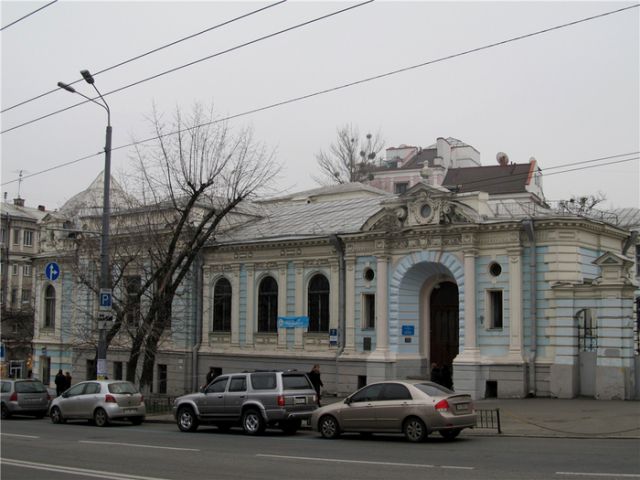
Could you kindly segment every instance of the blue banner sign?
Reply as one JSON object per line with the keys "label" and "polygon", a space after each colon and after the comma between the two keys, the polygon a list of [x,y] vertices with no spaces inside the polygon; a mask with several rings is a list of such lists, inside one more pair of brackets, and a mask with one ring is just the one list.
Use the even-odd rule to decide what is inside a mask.
{"label": "blue banner sign", "polygon": [[402,325],[402,336],[414,336],[415,334],[415,326],[413,325]]}
{"label": "blue banner sign", "polygon": [[309,316],[283,316],[278,318],[278,328],[308,328],[309,322]]}

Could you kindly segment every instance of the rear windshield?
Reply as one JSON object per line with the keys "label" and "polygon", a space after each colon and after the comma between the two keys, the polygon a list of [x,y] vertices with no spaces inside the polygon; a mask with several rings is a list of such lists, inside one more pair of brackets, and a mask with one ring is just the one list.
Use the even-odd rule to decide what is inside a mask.
{"label": "rear windshield", "polygon": [[302,390],[313,389],[313,388],[308,378],[305,374],[294,374],[292,375],[283,375],[283,386],[285,390]]}
{"label": "rear windshield", "polygon": [[275,373],[255,373],[251,375],[251,382],[253,390],[271,390],[276,388],[276,377]]}
{"label": "rear windshield", "polygon": [[45,386],[41,382],[35,381],[24,381],[20,382],[15,382],[15,391],[18,393],[46,393],[47,391]]}
{"label": "rear windshield", "polygon": [[414,386],[423,392],[430,396],[445,396],[453,394],[454,392],[440,385],[434,384],[428,384],[415,384]]}
{"label": "rear windshield", "polygon": [[117,394],[131,394],[138,393],[138,389],[133,384],[126,382],[120,383],[112,383],[108,385],[108,389],[110,393]]}

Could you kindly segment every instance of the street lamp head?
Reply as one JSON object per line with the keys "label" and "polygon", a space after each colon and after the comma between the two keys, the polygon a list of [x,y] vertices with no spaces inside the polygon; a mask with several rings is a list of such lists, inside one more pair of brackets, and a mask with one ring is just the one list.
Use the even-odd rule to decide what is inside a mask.
{"label": "street lamp head", "polygon": [[76,93],[76,90],[72,87],[69,85],[62,82],[59,82],[57,83],[58,87],[59,87],[67,91],[72,93]]}
{"label": "street lamp head", "polygon": [[87,70],[81,70],[80,72],[86,82],[93,85],[94,83],[94,79],[90,72]]}

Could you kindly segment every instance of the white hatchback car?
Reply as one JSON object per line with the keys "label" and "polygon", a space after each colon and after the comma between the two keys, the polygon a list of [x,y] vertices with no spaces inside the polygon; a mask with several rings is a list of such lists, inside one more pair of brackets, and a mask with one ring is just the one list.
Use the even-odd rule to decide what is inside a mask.
{"label": "white hatchback car", "polygon": [[92,421],[98,426],[106,426],[113,420],[128,420],[135,425],[139,425],[144,421],[146,413],[144,398],[135,385],[128,381],[114,380],[105,380],[101,381],[93,380],[78,383],[67,390],[51,402],[49,415],[53,423],[63,423],[68,420],[81,419]]}

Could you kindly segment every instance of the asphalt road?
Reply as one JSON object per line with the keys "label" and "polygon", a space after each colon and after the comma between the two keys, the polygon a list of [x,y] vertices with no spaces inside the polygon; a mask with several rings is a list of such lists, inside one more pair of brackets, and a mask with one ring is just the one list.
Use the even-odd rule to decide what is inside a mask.
{"label": "asphalt road", "polygon": [[463,436],[453,442],[445,442],[435,434],[422,444],[410,444],[402,436],[380,435],[365,438],[358,435],[344,436],[337,440],[323,440],[317,433],[306,431],[290,436],[274,430],[261,437],[248,437],[239,430],[221,434],[214,428],[200,428],[196,433],[181,433],[171,424],[145,424],[137,427],[122,423],[101,429],[83,422],[55,426],[46,419],[12,419],[0,424],[1,456],[0,476],[3,480],[68,479],[106,478],[110,479],[179,480],[212,478],[224,480],[229,479],[284,479],[325,480],[329,478],[379,480],[418,478],[461,479],[603,479],[640,478],[640,441],[609,439],[519,438]]}

